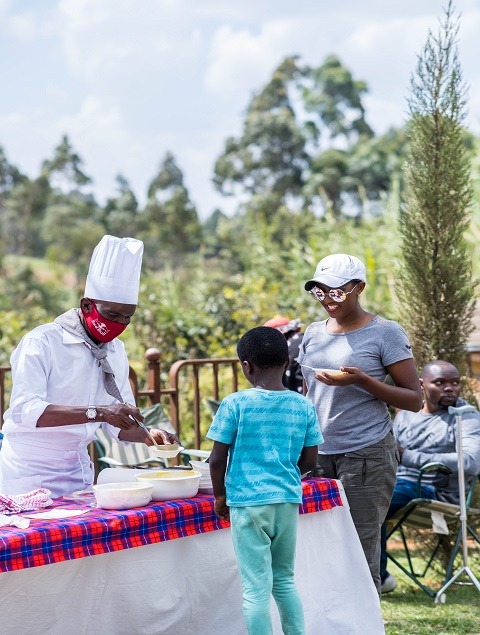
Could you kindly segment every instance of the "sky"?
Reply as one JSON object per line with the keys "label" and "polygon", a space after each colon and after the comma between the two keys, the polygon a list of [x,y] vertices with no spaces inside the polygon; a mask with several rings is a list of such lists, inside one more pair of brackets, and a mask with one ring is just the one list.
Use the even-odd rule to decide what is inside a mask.
{"label": "sky", "polygon": [[[430,27],[435,33],[446,0],[269,0],[7,0],[0,0],[0,141],[9,161],[31,177],[38,175],[42,161],[49,158],[65,133],[84,162],[83,170],[94,179],[92,190],[100,204],[115,193],[115,176],[121,173],[129,182],[140,202],[144,202],[146,190],[167,151],[174,154],[201,219],[207,218],[217,206],[227,211],[235,204],[216,193],[211,182],[215,159],[221,154],[227,137],[240,135],[245,112],[253,94],[267,82],[276,66],[288,55],[298,54],[303,62],[317,67],[330,54],[336,54],[355,78],[367,81],[369,92],[364,100],[367,120],[378,134],[405,121],[409,79]],[[480,135],[480,0],[457,0],[455,6],[461,17],[459,56],[469,93],[467,124],[472,132]]]}

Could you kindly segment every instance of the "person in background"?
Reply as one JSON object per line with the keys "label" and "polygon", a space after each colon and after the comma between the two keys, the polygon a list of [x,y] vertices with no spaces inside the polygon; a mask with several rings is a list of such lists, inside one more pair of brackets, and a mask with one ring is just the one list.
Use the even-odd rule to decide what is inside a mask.
{"label": "person in background", "polygon": [[283,379],[283,385],[289,389],[303,394],[303,390],[304,384],[302,371],[298,361],[298,357],[303,336],[300,331],[303,325],[299,319],[291,319],[276,314],[274,317],[266,322],[264,326],[275,328],[286,337],[289,351],[289,365],[284,374]]}
{"label": "person in background", "polygon": [[[305,331],[298,361],[302,366],[307,388],[307,395],[315,405],[324,437],[318,458],[316,474],[342,481],[356,528],[376,587],[380,594],[380,531],[387,512],[396,479],[398,453],[387,404],[393,407],[416,411],[422,407],[420,384],[407,335],[397,323],[372,314],[361,307],[360,298],[366,283],[365,265],[356,257],[345,254],[332,254],[319,261],[313,277],[305,283],[305,287],[321,304],[328,316],[326,320],[312,323]],[[388,373],[395,385],[384,382]]]}
{"label": "person in background", "polygon": [[[397,473],[397,480],[387,514],[387,519],[414,499],[418,497],[417,484],[420,468],[430,462],[441,463],[451,470],[452,474],[441,472],[425,473],[422,478],[421,493],[422,498],[433,499],[458,504],[459,500],[458,469],[458,455],[456,449],[456,426],[455,415],[448,413],[448,406],[461,406],[467,403],[460,398],[461,384],[459,371],[455,366],[444,360],[435,360],[429,362],[423,367],[420,380],[424,399],[423,409],[416,413],[401,411],[396,414],[394,421],[394,430],[400,456],[400,463]],[[465,476],[470,477],[480,474],[480,412],[463,414],[462,423],[462,442]],[[397,585],[396,579],[387,570],[386,541],[386,522],[382,527],[382,544],[380,570],[382,583],[381,592],[386,593],[393,591]]]}
{"label": "person in background", "polygon": [[238,343],[237,352],[245,376],[253,388],[229,395],[222,401],[207,435],[214,443],[210,459],[210,470],[215,500],[215,511],[220,518],[230,519],[233,543],[242,582],[244,615],[249,635],[272,635],[270,601],[272,593],[279,609],[283,632],[292,635],[306,635],[302,605],[294,580],[294,565],[299,505],[302,501],[301,475],[313,470],[322,438],[315,410],[310,400],[283,387],[282,377],[289,360],[287,342],[281,333],[269,327],[259,326],[245,333]]}
{"label": "person in background", "polygon": [[[47,488],[54,499],[89,487],[93,484],[94,473],[87,447],[94,437],[96,429],[101,426],[113,437],[126,442],[134,441],[153,445],[146,433],[135,420],[143,421],[143,417],[136,407],[129,381],[129,366],[123,343],[116,337],[126,329],[135,312],[138,298],[143,242],[132,238],[120,238],[105,235],[94,250],[86,282],[85,295],[81,300],[79,309],[71,309],[48,324],[41,325],[25,335],[11,356],[12,379],[13,383],[10,405],[4,416],[4,436],[0,458],[0,492],[4,494],[22,494],[38,488]],[[159,443],[177,442],[176,436],[161,430],[151,430]]]}

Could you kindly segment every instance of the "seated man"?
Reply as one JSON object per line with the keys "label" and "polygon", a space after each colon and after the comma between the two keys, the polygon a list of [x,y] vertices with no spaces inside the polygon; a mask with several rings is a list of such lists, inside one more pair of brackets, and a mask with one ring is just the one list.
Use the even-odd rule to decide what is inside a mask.
{"label": "seated man", "polygon": [[[428,363],[424,366],[420,380],[424,399],[424,407],[418,412],[399,411],[394,420],[394,429],[400,456],[400,463],[397,473],[397,481],[387,515],[387,519],[413,499],[417,498],[417,480],[420,468],[430,462],[438,462],[444,464],[454,472],[451,476],[441,472],[426,473],[422,480],[421,494],[423,498],[435,499],[455,503],[459,503],[458,468],[458,460],[455,441],[455,415],[448,414],[448,407],[464,405],[465,401],[459,398],[461,385],[459,373],[456,367],[446,361],[436,360]],[[464,467],[466,477],[480,473],[480,412],[465,414],[462,418]],[[386,541],[386,523],[382,528],[381,561],[381,593],[387,593],[394,590],[398,584],[395,579],[387,570]]]}

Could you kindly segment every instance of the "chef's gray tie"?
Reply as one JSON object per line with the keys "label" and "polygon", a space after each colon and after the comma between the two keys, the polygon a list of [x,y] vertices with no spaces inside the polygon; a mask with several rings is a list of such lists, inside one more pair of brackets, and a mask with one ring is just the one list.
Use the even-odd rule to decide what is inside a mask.
{"label": "chef's gray tie", "polygon": [[102,369],[104,386],[107,393],[117,399],[121,403],[125,402],[124,401],[115,381],[115,376],[107,358],[107,349],[90,346],[86,343],[86,345],[90,347],[92,353],[97,360]]}

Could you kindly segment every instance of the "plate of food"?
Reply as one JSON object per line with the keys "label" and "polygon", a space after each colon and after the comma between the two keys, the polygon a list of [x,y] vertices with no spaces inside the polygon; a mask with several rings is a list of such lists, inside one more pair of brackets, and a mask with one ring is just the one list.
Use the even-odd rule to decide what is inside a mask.
{"label": "plate of food", "polygon": [[347,374],[347,373],[338,369],[320,368],[311,367],[306,365],[302,365],[303,367],[308,368],[314,371],[316,373],[314,374],[324,373],[329,375],[332,377],[339,377]]}

